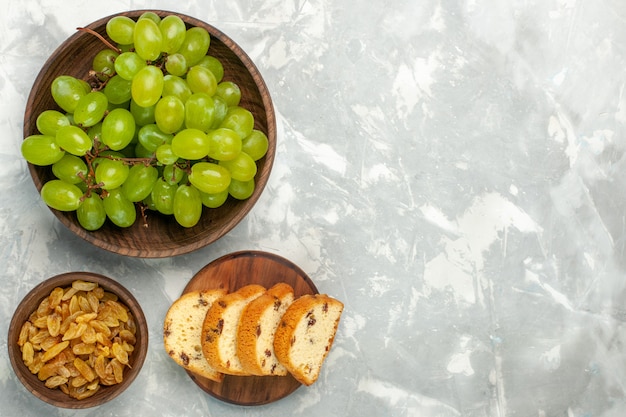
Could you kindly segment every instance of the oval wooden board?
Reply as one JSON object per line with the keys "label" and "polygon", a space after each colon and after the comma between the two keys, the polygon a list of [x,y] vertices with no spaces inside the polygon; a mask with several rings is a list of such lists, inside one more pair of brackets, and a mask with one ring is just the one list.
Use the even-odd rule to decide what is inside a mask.
{"label": "oval wooden board", "polygon": [[[208,264],[195,275],[183,290],[183,294],[191,291],[223,288],[228,292],[232,292],[247,284],[259,284],[268,288],[279,282],[285,282],[293,287],[295,297],[307,294],[316,294],[318,290],[308,276],[295,264],[277,255],[259,251],[243,251],[226,255]],[[214,397],[223,401],[239,405],[262,405],[276,401],[294,392],[301,384],[290,376],[236,376],[226,375],[223,381],[219,383],[200,377],[188,372],[191,379],[203,390]]]}

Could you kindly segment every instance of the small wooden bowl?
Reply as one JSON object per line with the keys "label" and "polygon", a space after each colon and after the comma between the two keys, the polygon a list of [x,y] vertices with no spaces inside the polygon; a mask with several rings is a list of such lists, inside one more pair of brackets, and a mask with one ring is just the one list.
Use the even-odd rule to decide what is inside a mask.
{"label": "small wooden bowl", "polygon": [[[148,348],[148,329],[146,320],[140,305],[132,294],[120,284],[114,280],[99,274],[84,272],[71,272],[52,277],[39,284],[30,291],[19,304],[10,323],[7,342],[10,362],[18,378],[26,388],[30,392],[41,400],[58,407],[74,409],[79,409],[97,406],[113,399],[122,393],[133,381],[139,373],[145,360]],[[101,386],[98,392],[89,398],[78,400],[71,397],[60,390],[47,388],[37,375],[32,374],[22,360],[22,353],[18,344],[18,340],[22,326],[28,319],[31,313],[36,310],[43,299],[49,295],[55,287],[69,287],[74,280],[82,280],[96,283],[107,291],[117,295],[120,302],[127,306],[133,315],[137,326],[134,350],[129,357],[130,368],[125,368],[123,381],[119,384],[108,386]]]}
{"label": "small wooden bowl", "polygon": [[[266,156],[257,162],[256,188],[250,199],[239,201],[230,197],[222,207],[215,209],[204,209],[201,219],[197,225],[191,228],[180,227],[172,216],[164,216],[154,212],[148,212],[147,227],[143,224],[140,211],[134,225],[128,228],[120,228],[107,221],[100,230],[92,232],[87,231],[78,224],[75,212],[62,212],[51,209],[55,216],[74,233],[96,246],[118,254],[146,258],[157,258],[173,256],[191,252],[214,242],[235,227],[252,208],[260,196],[268,180],[273,163],[276,146],[276,124],[273,104],[266,85],[257,68],[245,52],[231,39],[213,26],[191,17],[177,13],[158,10],[137,10],[118,14],[137,19],[143,12],[152,11],[162,17],[171,14],[179,16],[189,27],[196,26],[205,28],[211,36],[209,54],[219,59],[224,67],[224,80],[234,81],[241,89],[241,106],[251,111],[255,119],[255,128],[265,133],[270,141]],[[94,55],[106,46],[94,35],[80,31],[71,36],[56,49],[44,65],[35,81],[27,101],[23,129],[24,138],[37,133],[36,118],[45,109],[58,109],[50,93],[51,82],[59,75],[70,75],[84,79],[91,68]],[[42,167],[29,164],[29,170],[37,190],[54,177],[50,167]],[[106,36],[106,23],[114,14],[92,23],[86,27]]]}

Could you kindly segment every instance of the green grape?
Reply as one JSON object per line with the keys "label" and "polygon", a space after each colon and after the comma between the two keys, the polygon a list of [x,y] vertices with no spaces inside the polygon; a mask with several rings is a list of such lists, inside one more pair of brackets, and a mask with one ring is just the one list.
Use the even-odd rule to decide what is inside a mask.
{"label": "green grape", "polygon": [[222,206],[226,201],[228,197],[229,193],[229,189],[228,188],[223,191],[219,193],[212,194],[201,192],[201,200],[203,205],[209,208],[217,208]]}
{"label": "green grape", "polygon": [[210,45],[210,36],[206,29],[199,27],[192,27],[186,31],[184,40],[178,52],[185,56],[187,63],[189,67],[193,66],[199,62],[207,53]]}
{"label": "green grape", "polygon": [[254,117],[250,111],[242,107],[237,106],[235,107],[229,107],[226,115],[220,126],[231,129],[238,133],[242,139],[248,136],[254,128]]}
{"label": "green grape", "polygon": [[34,165],[43,166],[51,165],[60,160],[65,154],[64,150],[56,143],[55,137],[47,135],[32,135],[25,138],[21,145],[21,152],[23,157],[30,163]]}
{"label": "green grape", "polygon": [[175,54],[168,55],[165,61],[165,68],[168,73],[177,76],[184,76],[187,72],[188,68],[185,57],[181,54],[177,53],[173,53]]}
{"label": "green grape", "polygon": [[191,172],[188,177],[189,182],[201,191],[210,194],[220,193],[221,192],[228,189],[231,179],[231,175],[227,168],[211,162],[196,162],[191,168]]}
{"label": "green grape", "polygon": [[123,52],[116,58],[114,64],[115,72],[121,77],[126,80],[132,80],[139,70],[143,69],[147,65],[146,61],[140,57],[138,53],[134,52]]}
{"label": "green grape", "polygon": [[175,163],[179,158],[173,151],[171,144],[167,143],[159,146],[156,150],[156,157],[158,162],[164,165],[170,165]]}
{"label": "green grape", "polygon": [[103,118],[108,106],[108,100],[105,94],[99,91],[94,91],[87,94],[80,99],[77,104],[74,113],[74,123],[83,127],[90,127],[100,122]]}
{"label": "green grape", "polygon": [[150,19],[141,19],[136,22],[134,31],[133,40],[136,52],[144,61],[155,61],[160,56],[163,39],[161,32],[157,23]]}
{"label": "green grape", "polygon": [[191,128],[187,128],[182,130],[176,134],[172,140],[172,152],[180,158],[192,160],[195,160],[203,158],[208,155],[210,145],[206,134],[200,130]]}
{"label": "green grape", "polygon": [[36,120],[36,124],[37,128],[41,134],[51,136],[55,136],[58,129],[62,126],[67,126],[71,124],[67,116],[60,112],[56,110],[46,110],[39,114]]}
{"label": "green grape", "polygon": [[224,81],[217,85],[216,94],[224,99],[229,107],[238,106],[240,102],[241,96],[241,91],[238,85],[231,81]]}
{"label": "green grape", "polygon": [[110,149],[118,151],[126,147],[132,140],[135,134],[136,125],[133,116],[130,111],[122,108],[117,108],[108,113],[102,123],[102,142],[110,148]]}
{"label": "green grape", "polygon": [[202,203],[199,191],[193,186],[185,184],[178,186],[174,196],[173,207],[173,213],[176,220],[180,225],[187,228],[195,226],[200,219],[202,212]]}
{"label": "green grape", "polygon": [[192,92],[196,93],[201,92],[205,93],[212,97],[215,93],[217,88],[217,82],[214,75],[208,68],[196,65],[189,68],[187,73],[186,80]]}
{"label": "green grape", "polygon": [[187,100],[192,94],[192,92],[185,80],[177,76],[169,74],[164,77],[162,96],[166,96],[170,95],[178,97],[185,104]]}
{"label": "green grape", "polygon": [[91,139],[84,130],[74,125],[64,126],[58,129],[55,139],[58,145],[65,151],[78,156],[83,156],[92,148],[93,144]]}
{"label": "green grape", "polygon": [[155,152],[159,146],[171,142],[174,136],[175,135],[163,133],[156,124],[149,124],[140,128],[138,135],[138,141],[150,152]]}
{"label": "green grape", "polygon": [[132,43],[130,44],[125,45],[121,44],[117,44],[117,47],[120,51],[120,53],[127,52],[132,52],[136,49],[134,49],[134,44]]}
{"label": "green grape", "polygon": [[83,199],[82,203],[77,210],[77,218],[79,223],[85,230],[94,231],[101,228],[106,220],[106,214],[103,202],[99,195],[94,193]]}
{"label": "green grape", "polygon": [[155,123],[155,118],[154,114],[156,105],[145,107],[139,106],[134,100],[130,100],[130,111],[134,118],[137,126],[143,126]]}
{"label": "green grape", "polygon": [[215,108],[213,99],[207,93],[193,93],[187,100],[184,106],[185,112],[185,127],[198,129],[207,132],[211,129],[213,123]]}
{"label": "green grape", "polygon": [[249,155],[253,160],[257,161],[264,157],[267,152],[269,146],[269,142],[267,136],[261,130],[254,129],[248,136],[243,139],[242,144],[242,151]]}
{"label": "green grape", "polygon": [[255,183],[254,179],[246,181],[240,181],[232,179],[228,190],[229,194],[234,198],[238,200],[244,200],[249,198],[253,193],[255,189]]}
{"label": "green grape", "polygon": [[180,130],[185,120],[185,105],[177,96],[164,96],[157,102],[155,110],[155,118],[156,124],[162,132],[170,134]]}
{"label": "green grape", "polygon": [[[131,88],[132,99],[140,106],[144,107],[148,107],[156,104],[162,95],[164,82],[164,77],[162,71],[157,67],[149,65],[141,69],[135,76],[132,81]],[[143,20],[149,22],[149,20]]]}
{"label": "green grape", "polygon": [[103,49],[96,54],[92,62],[92,69],[97,73],[105,76],[99,79],[105,80],[111,77],[115,74],[115,68],[114,64],[115,60],[119,55],[119,53],[111,49]]}
{"label": "green grape", "polygon": [[187,29],[183,20],[179,17],[175,15],[169,15],[164,17],[159,24],[159,28],[162,34],[163,43],[161,49],[165,54],[173,54],[177,52],[183,43]]}
{"label": "green grape", "polygon": [[51,85],[51,93],[55,103],[65,111],[69,113],[73,113],[80,98],[86,94],[85,87],[82,81],[74,77],[66,75],[61,75],[54,79]]}
{"label": "green grape", "polygon": [[150,193],[143,201],[142,199],[142,204],[148,209],[153,211],[157,211],[157,209],[152,199],[152,195]]}
{"label": "green grape", "polygon": [[134,31],[136,24],[134,20],[126,16],[115,16],[108,21],[106,25],[106,32],[108,36],[112,41],[121,45],[128,45],[133,43]]}
{"label": "green grape", "polygon": [[41,190],[41,196],[43,201],[51,208],[61,211],[74,211],[78,209],[81,203],[81,198],[84,194],[77,186],[58,179],[48,181],[44,184]]}
{"label": "green grape", "polygon": [[116,225],[123,228],[132,226],[136,219],[136,210],[134,204],[127,199],[123,194],[120,188],[116,188],[109,191],[107,195],[103,200],[103,204],[107,217]]}
{"label": "green grape", "polygon": [[129,168],[123,161],[106,158],[101,158],[95,169],[95,177],[96,183],[101,184],[101,187],[106,190],[111,190],[119,187],[127,180],[129,173]]}
{"label": "green grape", "polygon": [[120,104],[128,102],[131,98],[131,81],[124,79],[118,75],[116,75],[109,79],[103,91],[107,98],[110,104]]}
{"label": "green grape", "polygon": [[101,140],[102,126],[102,122],[99,122],[93,126],[89,127],[87,131],[87,135],[89,136],[92,141],[93,145],[94,148],[100,150],[103,146]]}
{"label": "green grape", "polygon": [[219,161],[219,164],[230,172],[231,178],[240,181],[247,181],[253,179],[257,171],[257,166],[254,160],[250,156],[243,152],[240,152],[234,159],[223,161]]}
{"label": "green grape", "polygon": [[236,132],[230,129],[224,128],[220,128],[213,130],[207,134],[210,144],[210,150],[208,156],[219,161],[230,160],[234,159],[235,157],[239,155],[242,149],[242,140]]}
{"label": "green grape", "polygon": [[228,111],[228,106],[223,98],[216,95],[211,98],[213,98],[215,110],[213,124],[212,128],[218,128],[222,122],[225,118]]}
{"label": "green grape", "polygon": [[177,184],[181,182],[185,176],[185,171],[175,164],[166,165],[163,169],[163,178],[167,183],[172,184]]}
{"label": "green grape", "polygon": [[69,154],[65,154],[61,159],[52,165],[52,173],[58,178],[68,183],[75,184],[82,182],[84,178],[86,178],[88,173],[88,169],[84,160],[74,155]]}
{"label": "green grape", "polygon": [[174,213],[173,205],[175,193],[178,188],[178,183],[173,184],[169,183],[162,178],[158,178],[154,185],[151,192],[151,198],[156,210],[165,215],[170,215]]}
{"label": "green grape", "polygon": [[138,202],[143,200],[150,194],[155,183],[158,177],[158,171],[156,167],[138,164],[131,167],[127,178],[121,187],[124,196],[131,202]]}
{"label": "green grape", "polygon": [[151,20],[158,25],[160,22],[161,21],[161,17],[157,14],[153,12],[148,11],[143,13],[142,13],[138,19],[138,20],[145,19],[149,19]]}
{"label": "green grape", "polygon": [[154,152],[152,152],[145,148],[141,143],[134,144],[134,148],[133,153],[136,158],[143,158],[150,159],[154,156]]}
{"label": "green grape", "polygon": [[218,83],[222,81],[224,74],[224,70],[223,65],[220,60],[210,55],[204,55],[201,59],[196,65],[202,66],[208,68],[214,75]]}

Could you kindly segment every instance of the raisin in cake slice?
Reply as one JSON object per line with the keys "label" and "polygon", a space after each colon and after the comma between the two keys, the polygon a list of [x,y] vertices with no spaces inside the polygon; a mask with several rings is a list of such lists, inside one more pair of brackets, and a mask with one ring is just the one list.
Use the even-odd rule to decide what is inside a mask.
{"label": "raisin in cake slice", "polygon": [[221,382],[224,375],[209,365],[202,351],[202,327],[207,312],[213,303],[227,292],[221,289],[202,291],[194,291],[184,294],[171,305],[164,320],[164,344],[166,352],[175,362],[190,372],[217,382]]}
{"label": "raisin in cake slice", "polygon": [[282,376],[287,375],[287,370],[276,358],[273,345],[275,332],[283,315],[294,299],[294,290],[288,283],[279,283],[268,289],[265,293],[249,303],[243,311],[239,321],[239,327],[237,337],[237,353],[244,371],[252,375],[271,375]]}
{"label": "raisin in cake slice", "polygon": [[202,328],[202,350],[210,365],[222,373],[232,375],[248,375],[243,369],[237,355],[237,335],[240,316],[247,304],[267,291],[263,286],[252,284],[242,287],[234,292],[225,295],[215,302],[207,312]]}
{"label": "raisin in cake slice", "polygon": [[275,334],[274,347],[276,356],[294,378],[303,384],[310,385],[316,381],[320,373],[322,365],[332,346],[343,309],[343,303],[325,294],[317,294],[313,295],[304,295],[296,299],[289,307],[283,316]]}

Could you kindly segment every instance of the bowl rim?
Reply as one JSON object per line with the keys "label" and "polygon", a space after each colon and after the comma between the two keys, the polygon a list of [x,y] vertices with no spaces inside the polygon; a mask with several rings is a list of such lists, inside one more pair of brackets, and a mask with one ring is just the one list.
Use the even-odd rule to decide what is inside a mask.
{"label": "bowl rim", "polygon": [[[18,379],[29,392],[42,401],[61,408],[80,409],[94,407],[110,401],[124,392],[132,383],[140,373],[147,355],[149,342],[149,330],[143,310],[134,295],[120,283],[112,278],[97,273],[87,272],[66,272],[46,279],[39,283],[28,292],[17,305],[10,322],[7,334],[7,348],[10,361],[13,370]],[[53,390],[44,387],[43,382],[30,372],[22,360],[21,350],[17,345],[17,340],[23,323],[19,318],[21,311],[29,314],[36,309],[40,302],[56,287],[62,287],[70,285],[76,278],[97,283],[108,291],[117,295],[120,299],[131,311],[135,319],[137,327],[142,343],[139,348],[134,351],[132,357],[132,372],[125,371],[123,382],[115,385],[101,387],[105,394],[93,396],[82,400],[78,400],[68,396],[63,397]],[[46,395],[48,391],[56,395]]]}
{"label": "bowl rim", "polygon": [[[264,111],[264,118],[267,124],[268,150],[264,158],[264,174],[259,177],[262,181],[257,181],[255,191],[234,214],[229,223],[224,227],[216,228],[213,233],[200,239],[182,239],[177,246],[158,249],[146,249],[138,248],[123,239],[118,240],[115,244],[100,238],[98,234],[89,232],[78,225],[60,212],[47,206],[59,221],[73,233],[97,247],[114,253],[132,257],[145,258],[163,258],[186,254],[210,245],[228,233],[246,217],[256,204],[265,189],[274,164],[277,144],[277,125],[275,109],[268,87],[264,79],[255,63],[240,45],[222,31],[211,24],[189,15],[175,11],[156,9],[139,9],[114,13],[98,19],[83,27],[93,29],[106,25],[107,21],[116,16],[126,16],[135,19],[147,12],[152,12],[162,17],[169,15],[179,16],[187,25],[204,27],[210,34],[211,38],[217,39],[237,56],[252,78],[262,100]],[[48,57],[35,77],[25,105],[27,109],[33,104],[37,95],[33,88],[53,65],[56,57],[60,53],[80,36],[92,36],[84,32],[77,30],[63,41]],[[37,169],[41,168],[28,163],[29,173],[38,192],[40,192],[44,183],[38,178]],[[23,132],[24,140],[32,131],[33,122],[31,115],[26,111],[24,115]]]}

